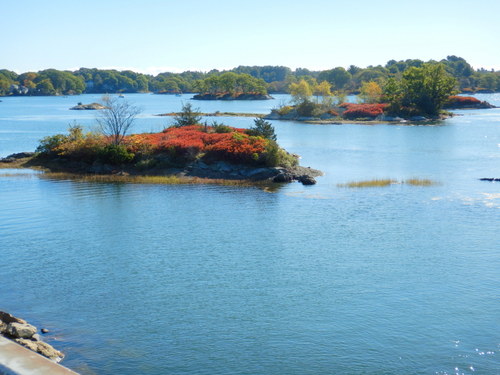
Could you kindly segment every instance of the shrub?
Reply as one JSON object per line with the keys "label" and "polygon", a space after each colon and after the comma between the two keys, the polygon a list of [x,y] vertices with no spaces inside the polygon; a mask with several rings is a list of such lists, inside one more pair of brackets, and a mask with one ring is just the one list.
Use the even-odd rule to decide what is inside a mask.
{"label": "shrub", "polygon": [[99,154],[99,158],[102,162],[107,163],[113,165],[120,165],[129,163],[134,159],[134,154],[128,151],[125,145],[109,144],[100,150]]}
{"label": "shrub", "polygon": [[369,118],[373,119],[382,114],[383,114],[386,104],[362,104],[348,103],[344,103],[340,106],[347,109],[341,114],[344,118],[348,119]]}
{"label": "shrub", "polygon": [[57,150],[63,143],[67,141],[67,136],[62,134],[56,134],[56,135],[44,137],[40,142],[35,152],[47,155],[53,154],[57,154]]}
{"label": "shrub", "polygon": [[476,98],[469,96],[450,96],[444,107],[447,108],[454,108],[459,107],[457,108],[463,107],[476,106],[478,105],[482,102]]}
{"label": "shrub", "polygon": [[216,133],[229,133],[233,131],[233,130],[234,129],[229,126],[222,124],[216,123],[218,122],[213,122],[211,126],[212,126],[213,131]]}
{"label": "shrub", "polygon": [[302,117],[318,117],[322,114],[322,110],[321,105],[312,102],[308,100],[306,100],[297,105],[296,110],[297,110],[297,114]]}
{"label": "shrub", "polygon": [[281,116],[284,116],[290,113],[293,109],[293,107],[291,106],[283,106],[279,108],[275,111]]}

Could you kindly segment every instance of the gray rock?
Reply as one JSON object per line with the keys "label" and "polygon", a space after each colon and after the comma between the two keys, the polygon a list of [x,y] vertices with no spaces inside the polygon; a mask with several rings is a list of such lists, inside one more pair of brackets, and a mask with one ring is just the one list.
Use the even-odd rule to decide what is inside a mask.
{"label": "gray rock", "polygon": [[42,341],[41,338],[42,337],[38,334],[34,334],[31,338],[31,340],[36,341]]}
{"label": "gray rock", "polygon": [[14,323],[9,323],[9,324],[6,331],[10,336],[17,338],[25,339],[30,338],[37,332],[37,328],[29,324],[25,323],[26,324],[12,322]]}
{"label": "gray rock", "polygon": [[304,185],[312,185],[316,184],[316,180],[311,176],[307,175],[301,175],[296,179]]}
{"label": "gray rock", "polygon": [[292,182],[294,176],[292,174],[284,172],[281,172],[273,178],[273,182],[280,183]]}
{"label": "gray rock", "polygon": [[413,116],[408,119],[411,121],[426,121],[427,119],[426,117],[422,116]]}
{"label": "gray rock", "polygon": [[49,332],[49,330],[45,328],[42,328],[41,331],[44,335],[45,334]]}

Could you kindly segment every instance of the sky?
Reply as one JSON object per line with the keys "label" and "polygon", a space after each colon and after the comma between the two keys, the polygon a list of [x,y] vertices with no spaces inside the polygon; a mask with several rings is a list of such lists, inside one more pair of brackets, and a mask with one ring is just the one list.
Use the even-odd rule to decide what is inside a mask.
{"label": "sky", "polygon": [[166,71],[179,72],[187,70],[208,71],[212,69],[229,69],[241,65],[283,65],[294,69],[299,67],[322,71],[336,67],[383,65],[390,60],[420,59],[426,61],[431,59],[438,60],[454,55],[465,58],[473,67],[500,70],[500,0],[486,0],[475,2],[468,0],[423,0],[417,1],[395,0],[310,0],[306,1],[260,0],[239,1],[217,0],[78,0],[0,0],[3,28],[0,46],[0,67],[18,72],[35,71],[51,68],[66,70],[75,70],[81,67],[92,68],[109,68],[155,74]]}

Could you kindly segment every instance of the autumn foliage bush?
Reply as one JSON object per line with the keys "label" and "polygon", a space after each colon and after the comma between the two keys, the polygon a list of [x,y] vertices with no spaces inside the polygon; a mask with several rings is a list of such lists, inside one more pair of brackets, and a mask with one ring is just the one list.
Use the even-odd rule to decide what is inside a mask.
{"label": "autumn foliage bush", "polygon": [[140,149],[144,149],[147,144],[150,148],[150,153],[167,153],[173,156],[181,157],[189,159],[196,157],[202,153],[206,156],[216,158],[222,158],[237,162],[257,161],[261,154],[265,153],[269,141],[261,137],[252,136],[247,134],[245,129],[231,128],[231,131],[222,133],[217,132],[218,128],[210,127],[205,127],[198,125],[180,127],[170,127],[159,133],[143,134],[133,135],[127,138],[126,142],[131,152],[139,152]]}
{"label": "autumn foliage bush", "polygon": [[445,106],[446,107],[463,107],[474,106],[478,105],[482,102],[476,98],[469,96],[450,96]]}
{"label": "autumn foliage bush", "polygon": [[347,119],[369,118],[373,119],[383,114],[387,104],[381,103],[374,104],[362,103],[343,103],[339,106],[345,109],[341,116]]}

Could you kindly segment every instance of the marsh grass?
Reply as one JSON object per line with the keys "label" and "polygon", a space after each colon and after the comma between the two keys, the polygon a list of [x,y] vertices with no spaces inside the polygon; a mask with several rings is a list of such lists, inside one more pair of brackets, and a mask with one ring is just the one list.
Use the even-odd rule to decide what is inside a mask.
{"label": "marsh grass", "polygon": [[429,179],[412,178],[400,181],[393,179],[375,179],[371,180],[350,182],[342,184],[337,184],[337,187],[344,188],[357,188],[386,187],[391,185],[400,184],[404,184],[414,186],[425,186],[423,187],[439,185],[438,183]]}
{"label": "marsh grass", "polygon": [[350,182],[344,184],[340,184],[336,185],[339,187],[348,188],[358,188],[379,187],[383,187],[398,183],[398,181],[391,179],[373,179],[373,180]]}
{"label": "marsh grass", "polygon": [[54,180],[72,180],[80,182],[101,183],[153,184],[171,185],[206,184],[229,186],[258,187],[267,187],[271,184],[264,182],[256,182],[248,180],[237,180],[215,179],[185,176],[181,177],[173,175],[163,176],[133,175],[108,175],[86,174],[79,174],[59,172],[48,172],[37,174],[37,177]]}
{"label": "marsh grass", "polygon": [[404,184],[415,186],[432,186],[439,185],[439,183],[435,181],[428,179],[410,178],[412,179],[408,179],[404,180]]}

